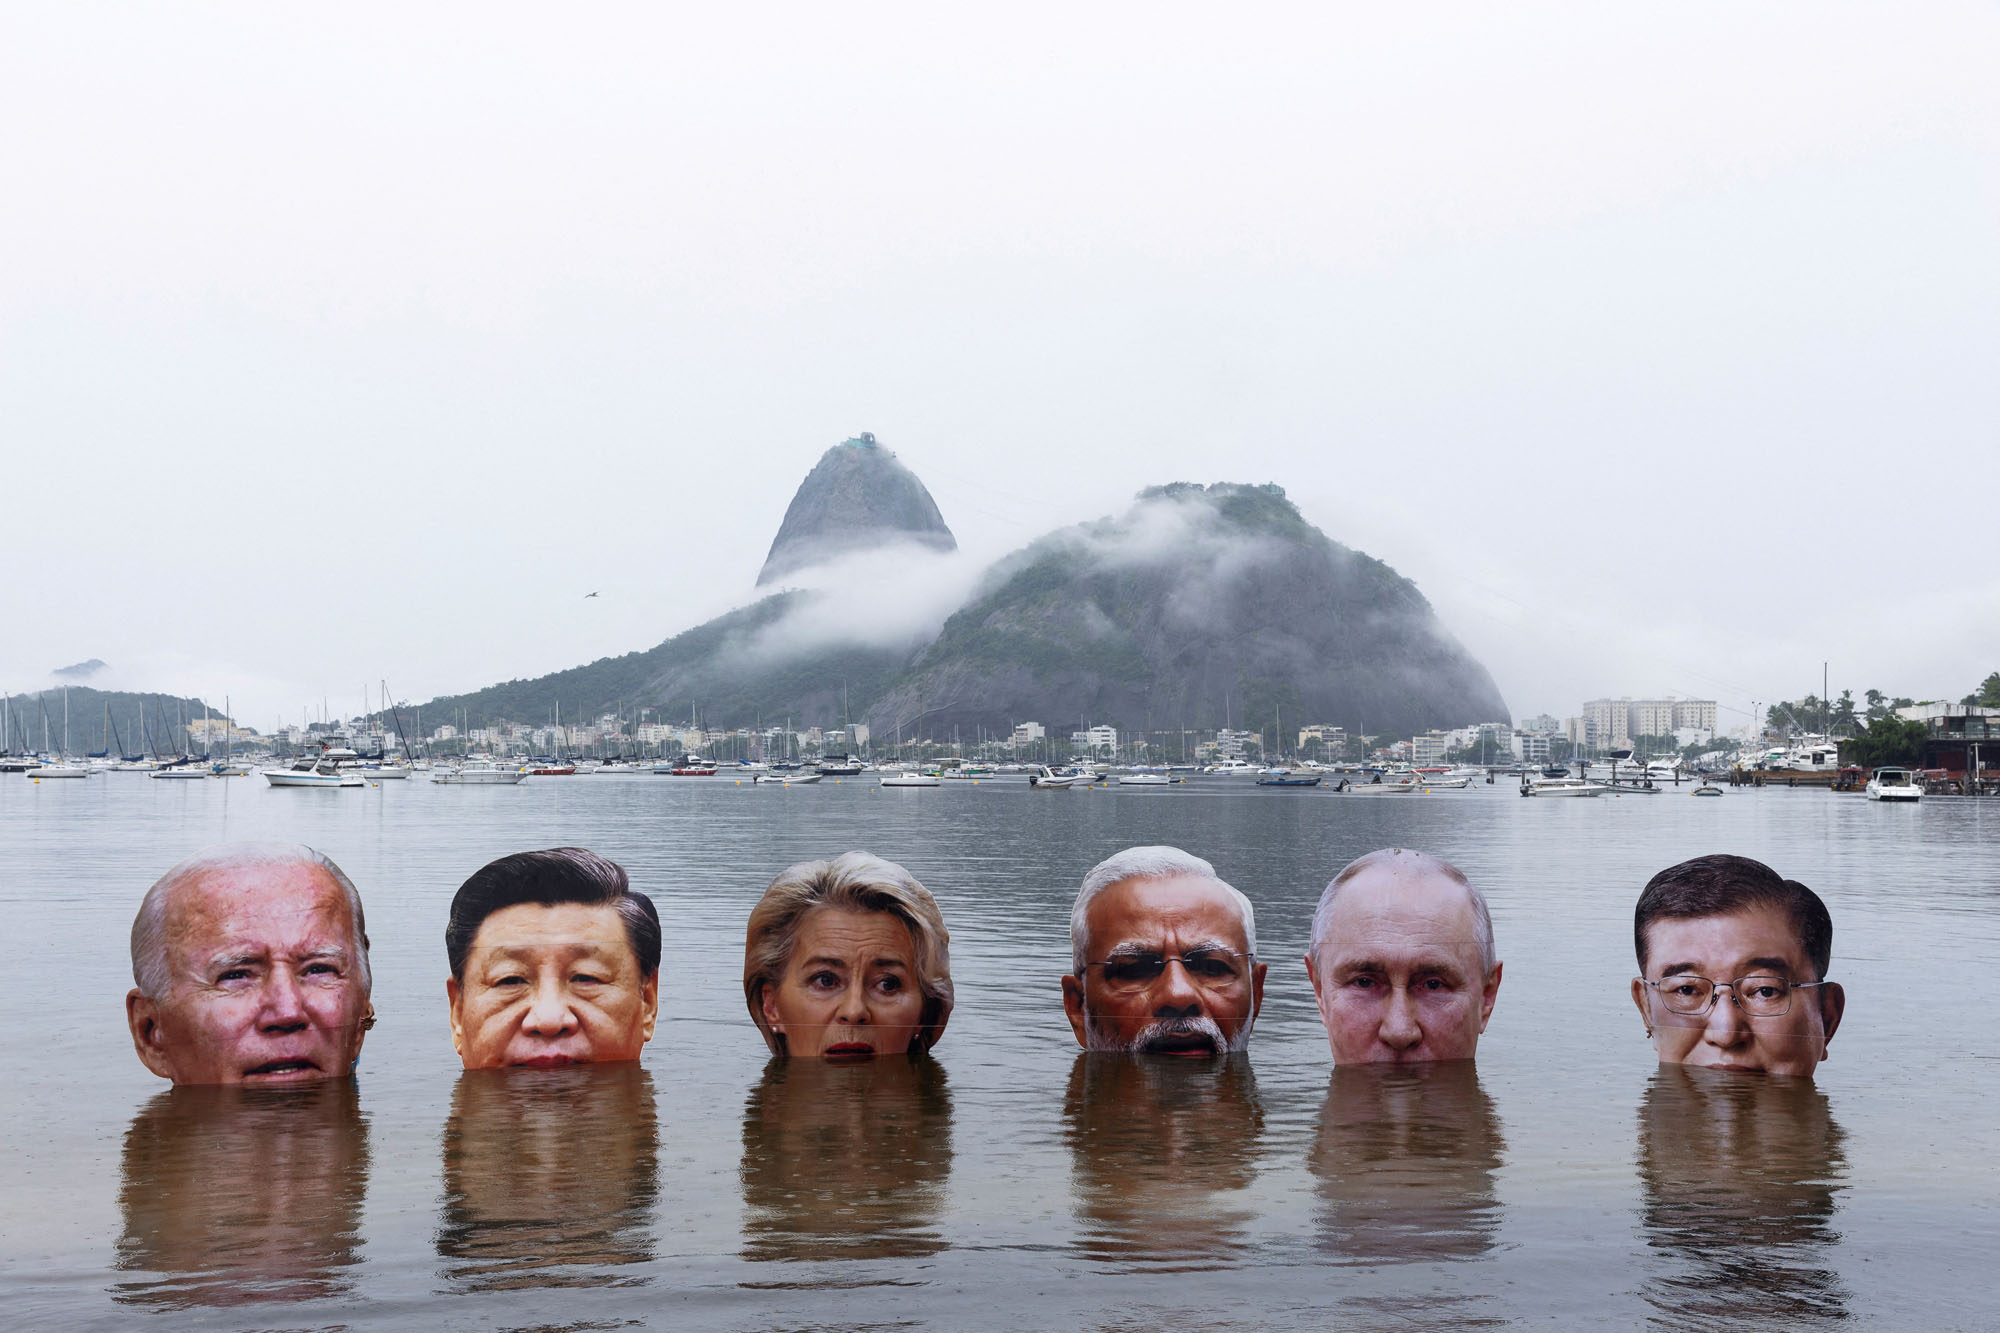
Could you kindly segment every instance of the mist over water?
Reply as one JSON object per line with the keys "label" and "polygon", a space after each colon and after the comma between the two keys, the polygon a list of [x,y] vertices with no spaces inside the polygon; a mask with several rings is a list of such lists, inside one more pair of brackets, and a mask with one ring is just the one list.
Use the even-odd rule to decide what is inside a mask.
{"label": "mist over water", "polygon": [[[6,993],[0,1113],[15,1130],[0,1175],[0,1293],[14,1325],[215,1327],[1079,1327],[1525,1324],[1970,1327],[1986,1322],[2000,1133],[1989,1108],[2000,1086],[1989,961],[2000,938],[2000,807],[1942,799],[1905,811],[1810,791],[1521,802],[1507,785],[1384,802],[1203,780],[1181,788],[1038,793],[1005,781],[898,792],[855,781],[789,789],[647,777],[571,779],[489,790],[402,783],[344,792],[280,792],[246,782],[160,783],[117,774],[76,784],[0,783],[0,898],[20,947]],[[168,1091],[137,1064],[122,1022],[130,916],[149,882],[202,844],[247,838],[302,840],[330,854],[358,883],[368,910],[379,1021],[353,1083],[279,1092]],[[659,1032],[638,1066],[461,1074],[445,1023],[444,909],[465,875],[500,853],[567,843],[616,858],[658,905],[666,933]],[[1814,1083],[1656,1068],[1629,1001],[1631,904],[1648,874],[1678,859],[1717,849],[1757,856],[1822,893],[1835,920],[1832,975],[1848,987],[1848,1014]],[[950,928],[957,1006],[933,1060],[846,1067],[769,1061],[741,998],[743,922],[766,881],[786,864],[855,848],[896,859],[934,891]],[[1060,1008],[1070,900],[1085,869],[1124,845],[1170,841],[1209,859],[1256,903],[1268,998],[1246,1056],[1190,1063],[1079,1055]],[[1348,859],[1391,843],[1451,858],[1488,892],[1506,979],[1476,1067],[1333,1071],[1300,960],[1320,886]],[[1957,988],[1947,1006],[1918,970]]]}

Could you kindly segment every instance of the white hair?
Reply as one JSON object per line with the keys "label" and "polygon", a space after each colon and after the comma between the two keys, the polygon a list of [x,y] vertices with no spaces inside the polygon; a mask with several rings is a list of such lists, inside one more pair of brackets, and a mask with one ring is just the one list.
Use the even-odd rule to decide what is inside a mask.
{"label": "white hair", "polygon": [[1175,847],[1160,845],[1128,848],[1099,863],[1084,878],[1072,910],[1070,929],[1075,976],[1082,977],[1088,960],[1088,936],[1087,913],[1090,902],[1107,887],[1126,880],[1139,879],[1197,878],[1214,883],[1231,898],[1241,914],[1247,952],[1256,954],[1254,910],[1248,897],[1218,877],[1211,863]]}
{"label": "white hair", "polygon": [[1443,878],[1461,887],[1466,891],[1476,924],[1483,973],[1491,975],[1497,959],[1491,915],[1483,895],[1458,868],[1438,857],[1419,851],[1390,847],[1369,852],[1349,863],[1326,885],[1315,911],[1310,938],[1310,952],[1317,959],[1328,936],[1335,902],[1342,887],[1371,867],[1387,866],[1393,874]]}
{"label": "white hair", "polygon": [[209,847],[172,867],[149,888],[137,912],[130,936],[134,983],[142,994],[157,1002],[166,1000],[173,980],[164,935],[170,900],[181,889],[217,872],[286,868],[303,864],[325,872],[339,887],[347,900],[354,933],[356,973],[364,992],[372,987],[365,920],[358,890],[341,869],[327,856],[303,844],[239,843]]}

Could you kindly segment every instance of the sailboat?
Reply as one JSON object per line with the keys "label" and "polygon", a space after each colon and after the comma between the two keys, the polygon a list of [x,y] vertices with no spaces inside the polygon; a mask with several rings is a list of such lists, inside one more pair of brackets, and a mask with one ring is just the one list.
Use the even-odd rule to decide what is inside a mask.
{"label": "sailboat", "polygon": [[[64,690],[64,744],[60,755],[54,763],[45,762],[39,767],[28,771],[29,775],[38,779],[80,779],[89,777],[92,770],[87,766],[76,764],[69,756],[69,716],[67,686]],[[48,719],[45,703],[43,707],[45,726],[44,751],[48,744]]]}

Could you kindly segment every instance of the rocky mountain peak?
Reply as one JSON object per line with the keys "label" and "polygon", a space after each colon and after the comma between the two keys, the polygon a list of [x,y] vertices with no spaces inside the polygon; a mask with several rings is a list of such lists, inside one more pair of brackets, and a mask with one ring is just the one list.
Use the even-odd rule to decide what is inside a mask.
{"label": "rocky mountain peak", "polygon": [[792,500],[756,583],[762,587],[797,571],[843,555],[901,543],[913,543],[941,552],[956,550],[956,540],[923,482],[870,433],[864,432],[828,450],[802,482]]}

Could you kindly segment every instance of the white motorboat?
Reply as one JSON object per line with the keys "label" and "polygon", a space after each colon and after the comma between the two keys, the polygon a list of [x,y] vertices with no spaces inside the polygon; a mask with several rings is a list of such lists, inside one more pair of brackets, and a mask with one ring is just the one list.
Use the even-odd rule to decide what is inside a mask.
{"label": "white motorboat", "polygon": [[777,786],[808,785],[820,782],[823,775],[814,771],[794,771],[783,773],[760,773],[752,781],[757,785],[773,785]]}
{"label": "white motorboat", "polygon": [[1869,800],[1889,802],[1894,801],[1917,802],[1923,797],[1923,788],[1911,770],[1895,767],[1877,768],[1865,786],[1865,794]]}
{"label": "white motorboat", "polygon": [[1081,785],[1088,786],[1096,780],[1093,773],[1069,769],[1058,769],[1045,766],[1036,766],[1029,769],[1029,784],[1032,788],[1061,790]]}
{"label": "white motorboat", "polygon": [[407,780],[411,774],[411,769],[407,764],[393,763],[363,765],[360,770],[366,779],[374,781],[395,780]]}
{"label": "white motorboat", "polygon": [[1119,785],[1144,786],[1160,786],[1169,785],[1171,780],[1168,774],[1155,772],[1134,772],[1119,775],[1117,781]]}
{"label": "white motorboat", "polygon": [[261,770],[271,787],[296,787],[363,788],[366,782],[351,762],[342,763],[342,755],[351,758],[353,751],[327,750],[301,756],[289,768]]}
{"label": "white motorboat", "polygon": [[1239,759],[1230,759],[1209,766],[1206,771],[1213,774],[1254,777],[1262,771],[1258,766]]}
{"label": "white motorboat", "polygon": [[1608,790],[1604,785],[1577,778],[1545,778],[1522,783],[1521,795],[1525,797],[1596,797]]}
{"label": "white motorboat", "polygon": [[177,764],[173,766],[157,768],[150,772],[149,777],[154,780],[199,780],[213,776],[210,768],[194,764]]}
{"label": "white motorboat", "polygon": [[1379,796],[1415,793],[1420,786],[1408,772],[1386,775],[1378,774],[1366,779],[1359,775],[1341,778],[1334,789],[1337,793],[1367,796]]}
{"label": "white motorboat", "polygon": [[1429,790],[1465,789],[1470,786],[1471,780],[1467,775],[1446,773],[1424,777],[1417,785]]}
{"label": "white motorboat", "polygon": [[882,774],[878,781],[881,787],[914,788],[942,786],[942,778],[935,774],[911,772],[892,772]]}
{"label": "white motorboat", "polygon": [[451,769],[434,771],[431,779],[433,783],[448,785],[512,785],[520,783],[526,775],[518,768],[504,768],[487,757],[473,756]]}

